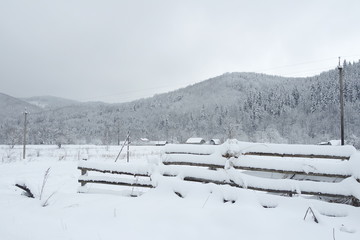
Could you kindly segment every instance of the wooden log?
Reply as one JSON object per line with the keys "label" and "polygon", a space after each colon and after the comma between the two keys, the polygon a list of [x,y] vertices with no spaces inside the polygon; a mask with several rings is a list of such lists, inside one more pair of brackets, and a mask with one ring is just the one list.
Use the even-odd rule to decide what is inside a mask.
{"label": "wooden log", "polygon": [[[184,181],[189,181],[203,183],[213,183],[219,185],[231,185],[229,186],[240,188],[253,190],[274,193],[281,193],[291,195],[296,194],[300,194],[294,190],[286,189],[277,189],[273,188],[273,189],[269,188],[265,188],[253,186],[247,186],[245,187],[237,184],[231,181],[232,182],[224,181],[220,181],[209,179],[193,177],[188,176],[183,178]],[[351,195],[347,195],[337,194],[326,192],[318,192],[303,190],[301,190],[301,194],[307,195],[322,196],[330,197],[345,198],[352,198],[357,199],[357,198]]]}
{"label": "wooden log", "polygon": [[224,166],[222,165],[213,164],[205,163],[188,162],[170,162],[164,161],[163,164],[166,165],[175,165],[192,166],[200,167],[215,168],[224,168]]}
{"label": "wooden log", "polygon": [[24,195],[30,198],[34,198],[34,196],[30,189],[24,184],[23,185],[19,184],[15,184],[15,186],[21,189],[25,192]]}
{"label": "wooden log", "polygon": [[326,155],[308,154],[294,154],[276,153],[258,152],[248,152],[243,154],[244,155],[251,155],[262,156],[277,157],[281,157],[300,158],[311,158],[330,159],[337,159],[344,160],[348,160],[351,158],[348,156],[340,156]]}
{"label": "wooden log", "polygon": [[165,152],[165,154],[169,154],[169,155],[173,154],[177,154],[190,155],[206,155],[204,156],[209,155],[213,154],[211,153],[202,153],[186,152]]}
{"label": "wooden log", "polygon": [[314,172],[296,171],[286,170],[271,168],[260,168],[248,166],[234,166],[235,169],[244,170],[255,171],[268,172],[272,172],[284,174],[290,174],[312,176],[326,177],[333,178],[340,178],[344,179],[352,176],[353,175],[345,174],[333,174]]}
{"label": "wooden log", "polygon": [[102,184],[119,185],[124,186],[137,187],[154,188],[154,186],[150,183],[141,183],[135,182],[134,183],[124,182],[120,181],[122,180],[116,181],[103,180],[97,179],[79,179],[78,182],[81,183],[95,183]]}
{"label": "wooden log", "polygon": [[[78,167],[79,170],[84,171],[93,171],[105,173],[118,174],[126,175],[137,176],[150,177],[150,174],[139,174],[131,172],[123,171],[107,170],[102,170],[93,168],[83,167]],[[82,175],[84,175],[83,173]]]}
{"label": "wooden log", "polygon": [[[352,176],[353,175],[345,174],[334,174],[324,173],[314,172],[296,171],[286,170],[278,168],[262,168],[249,166],[245,166],[235,165],[234,168],[240,170],[254,171],[267,172],[271,172],[285,174],[294,174],[298,175],[315,176],[323,177],[336,178],[342,178],[344,179]],[[225,167],[222,165],[204,163],[184,162],[166,162],[166,161],[162,163],[165,165],[174,165],[191,166],[204,167],[222,169]],[[359,179],[356,180],[360,181]]]}

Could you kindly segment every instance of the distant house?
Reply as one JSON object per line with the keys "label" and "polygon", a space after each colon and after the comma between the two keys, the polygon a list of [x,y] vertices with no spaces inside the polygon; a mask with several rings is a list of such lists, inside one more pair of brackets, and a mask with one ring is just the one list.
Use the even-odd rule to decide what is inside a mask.
{"label": "distant house", "polygon": [[202,138],[189,138],[186,142],[186,144],[204,144],[206,141]]}
{"label": "distant house", "polygon": [[220,145],[221,143],[220,139],[211,139],[210,141],[210,145]]}
{"label": "distant house", "polygon": [[147,138],[140,138],[140,141],[133,142],[135,146],[136,145],[151,146],[163,146],[169,143],[166,141],[152,141]]}
{"label": "distant house", "polygon": [[169,143],[166,141],[150,141],[151,145],[160,146],[164,146]]}

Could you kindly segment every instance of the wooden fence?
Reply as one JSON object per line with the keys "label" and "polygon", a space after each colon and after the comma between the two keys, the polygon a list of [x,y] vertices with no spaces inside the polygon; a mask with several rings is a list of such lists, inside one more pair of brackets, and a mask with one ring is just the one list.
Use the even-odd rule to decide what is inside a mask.
{"label": "wooden fence", "polygon": [[[161,164],[156,167],[156,172],[164,176],[171,177],[181,175],[184,181],[203,183],[211,183],[219,185],[228,185],[234,187],[258,191],[281,194],[288,196],[299,195],[307,195],[316,196],[323,200],[340,202],[350,204],[354,206],[360,206],[359,196],[360,180],[355,175],[350,163],[351,154],[321,154],[317,152],[311,153],[293,153],[275,152],[273,148],[268,151],[253,151],[230,156],[214,149],[201,149],[197,152],[198,148],[179,146],[178,150],[174,145],[166,153]],[[78,168],[82,171],[79,181],[83,187],[87,183],[95,183],[112,184],[135,187],[144,187],[151,188],[156,187],[151,180],[153,169],[146,167],[134,167],[123,165],[105,166],[88,162],[82,162]],[[88,171],[93,171],[112,174],[148,177],[149,180],[136,181],[132,179],[127,179],[93,176],[88,176]],[[274,173],[288,175],[288,179],[272,179],[255,176],[260,172]],[[297,175],[307,177],[304,179],[294,179]],[[192,166],[192,170],[184,166]]]}
{"label": "wooden fence", "polygon": [[[137,177],[146,177],[151,178],[151,173],[145,170],[129,168],[129,165],[124,166],[124,164],[116,166],[116,163],[110,164],[102,164],[84,161],[81,161],[78,166],[78,169],[81,170],[81,175],[79,178],[78,182],[81,183],[81,186],[85,186],[88,183],[108,184],[115,185],[119,185],[133,187],[140,187],[151,188],[155,187],[152,184],[151,179],[145,180],[141,179],[140,181]],[[105,175],[101,176],[94,176],[87,174],[90,172],[96,172],[112,174],[116,175],[116,177],[110,177]],[[126,178],[122,176],[132,176],[135,178]],[[116,168],[114,170],[114,165]]]}

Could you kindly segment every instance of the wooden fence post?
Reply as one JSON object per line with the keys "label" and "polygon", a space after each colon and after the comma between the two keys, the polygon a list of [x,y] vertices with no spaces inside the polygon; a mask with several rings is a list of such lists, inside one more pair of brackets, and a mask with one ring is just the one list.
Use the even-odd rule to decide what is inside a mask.
{"label": "wooden fence post", "polygon": [[[83,176],[87,175],[87,170],[85,169],[81,169],[81,175]],[[81,185],[82,187],[86,185],[86,182],[81,182]],[[87,161],[87,159],[82,159],[85,161]]]}

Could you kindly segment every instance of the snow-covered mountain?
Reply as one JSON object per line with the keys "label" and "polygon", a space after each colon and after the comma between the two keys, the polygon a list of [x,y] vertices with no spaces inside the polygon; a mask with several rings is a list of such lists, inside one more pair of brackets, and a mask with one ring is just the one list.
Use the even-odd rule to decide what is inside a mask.
{"label": "snow-covered mountain", "polygon": [[37,112],[41,110],[40,108],[34,105],[20,99],[7,95],[3,93],[0,93],[0,109],[1,109],[0,113],[0,117],[1,119],[10,118],[15,118],[20,116],[24,113],[25,109],[29,112]]}
{"label": "snow-covered mountain", "polygon": [[62,98],[50,96],[36,96],[38,97],[23,98],[22,100],[27,102],[33,105],[37,106],[41,108],[47,109],[63,107],[67,106],[76,105],[80,103],[77,101]]}
{"label": "snow-covered mountain", "polygon": [[[119,139],[123,139],[130,129],[133,140],[143,137],[153,140],[163,140],[183,142],[190,137],[216,138],[225,139],[232,136],[242,140],[267,142],[298,143],[316,143],[333,139],[339,139],[339,94],[338,73],[335,69],[313,77],[303,78],[287,78],[254,73],[227,73],[181,89],[149,98],[121,104],[89,103],[78,103],[71,101],[61,101],[62,105],[49,104],[47,108],[29,115],[29,142],[34,143],[53,143],[59,141],[65,143],[91,143],[116,144]],[[360,62],[356,63],[345,63],[344,69],[345,89],[345,116],[346,140],[359,148],[360,142]],[[5,123],[18,129],[22,129],[18,118],[14,118]],[[0,143],[8,143],[8,137],[3,131],[7,128],[2,127],[0,133]]]}

